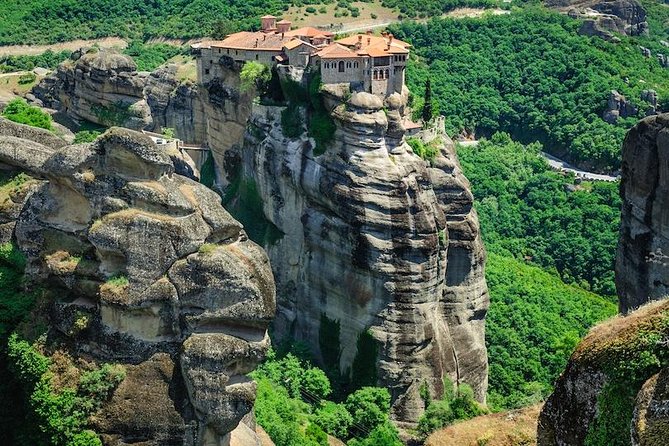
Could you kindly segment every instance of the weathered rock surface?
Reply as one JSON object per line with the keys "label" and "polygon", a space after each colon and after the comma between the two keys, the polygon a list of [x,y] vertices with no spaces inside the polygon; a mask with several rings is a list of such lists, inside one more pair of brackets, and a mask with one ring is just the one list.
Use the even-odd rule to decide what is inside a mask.
{"label": "weathered rock surface", "polygon": [[669,368],[665,368],[659,373],[650,378],[643,386],[637,397],[632,425],[632,446],[648,446],[664,444],[669,436]]}
{"label": "weathered rock surface", "polygon": [[[489,300],[483,273],[485,257],[469,186],[458,165],[451,141],[442,133],[431,143],[439,145],[439,153],[431,166],[414,154],[404,140],[403,120],[407,95],[396,94],[384,101],[367,93],[353,93],[347,101],[343,92],[333,89],[323,92],[337,127],[334,144],[321,156],[314,155],[313,144],[305,135],[294,140],[284,137],[279,123],[281,107],[254,106],[245,142],[225,171],[230,182],[252,181],[262,199],[264,215],[284,235],[267,247],[277,282],[279,309],[273,332],[278,336],[307,342],[326,367],[334,367],[355,381],[370,378],[356,375],[356,362],[369,362],[379,381],[369,383],[387,387],[392,396],[394,419],[414,423],[425,408],[418,389],[426,382],[434,395],[440,395],[444,376],[472,385],[478,398],[483,401],[487,385],[487,359],[484,338],[484,319]],[[378,357],[363,357],[358,339],[368,330],[378,348]],[[338,338],[327,341],[327,320],[339,322]],[[324,355],[321,347],[325,341],[334,354]]]}
{"label": "weathered rock surface", "polygon": [[47,286],[54,303],[49,318],[50,336],[65,339],[72,355],[126,366],[126,378],[90,422],[107,445],[229,445],[240,420],[251,410],[255,396],[255,385],[245,376],[264,356],[269,344],[266,330],[275,312],[274,282],[266,254],[247,238],[241,226],[219,205],[220,197],[200,184],[175,173],[171,158],[142,134],[114,127],[93,143],[62,147],[45,160],[37,171],[47,180],[31,195],[20,214],[15,231],[16,241],[27,257],[26,273],[32,282]]}
{"label": "weathered rock surface", "polygon": [[616,262],[616,281],[620,310],[625,313],[630,311],[651,300],[662,298],[669,295],[669,225],[667,224],[669,212],[669,170],[667,159],[669,152],[669,114],[647,117],[629,131],[623,145],[621,196],[623,200],[621,223],[621,229]]}
{"label": "weathered rock surface", "polygon": [[546,0],[545,5],[569,13],[570,16],[585,19],[579,31],[581,34],[601,37],[607,40],[617,40],[615,33],[633,36],[648,34],[648,24],[646,18],[646,11],[637,0]]}
{"label": "weathered rock surface", "polygon": [[75,119],[83,119],[106,126],[117,125],[133,129],[143,129],[151,126],[152,122],[151,112],[145,100],[143,90],[146,83],[146,75],[137,72],[137,67],[132,59],[111,49],[83,49],[74,53],[71,59],[62,63],[56,71],[33,88],[33,93],[45,106],[66,112]]}
{"label": "weathered rock surface", "polygon": [[538,446],[579,446],[592,443],[593,438],[597,438],[598,444],[613,444],[631,433],[633,445],[663,446],[669,436],[669,412],[667,408],[666,376],[669,371],[669,360],[666,353],[666,341],[669,337],[669,299],[648,305],[626,316],[621,316],[596,326],[577,347],[566,369],[556,383],[554,391],[543,407],[538,423]]}
{"label": "weathered rock surface", "polygon": [[153,130],[158,131],[164,128],[172,128],[180,139],[188,143],[200,143],[206,141],[207,136],[206,121],[204,115],[204,106],[197,85],[190,82],[184,82],[177,78],[176,65],[168,65],[159,68],[148,76],[144,92],[153,120]]}
{"label": "weathered rock surface", "polygon": [[624,118],[636,116],[638,112],[637,108],[624,96],[617,91],[614,90],[610,92],[607,104],[607,109],[605,109],[602,116],[605,121],[612,124],[615,124],[619,118]]}

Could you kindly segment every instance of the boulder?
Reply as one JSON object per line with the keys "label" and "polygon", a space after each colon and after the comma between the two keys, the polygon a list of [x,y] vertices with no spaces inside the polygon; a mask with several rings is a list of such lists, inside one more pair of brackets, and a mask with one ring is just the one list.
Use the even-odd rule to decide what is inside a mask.
{"label": "boulder", "polygon": [[[243,417],[252,409],[256,388],[245,375],[254,369],[270,346],[267,330],[275,312],[275,286],[266,254],[246,237],[241,225],[224,210],[217,195],[202,185],[178,174],[170,157],[146,136],[128,129],[112,128],[92,143],[61,147],[33,167],[26,162],[25,151],[32,153],[35,143],[17,138],[17,159],[1,151],[3,161],[22,169],[33,169],[47,181],[38,184],[19,213],[14,235],[27,260],[26,273],[32,285],[48,286],[47,297],[52,302],[48,315],[49,339],[68,347],[68,354],[96,362],[112,362],[125,367],[127,376],[91,420],[91,424],[106,445],[144,444],[149,445],[182,445],[229,444]],[[105,65],[92,65],[92,69],[122,68],[123,58],[110,58]],[[257,444],[256,435],[246,435],[246,445]]]}

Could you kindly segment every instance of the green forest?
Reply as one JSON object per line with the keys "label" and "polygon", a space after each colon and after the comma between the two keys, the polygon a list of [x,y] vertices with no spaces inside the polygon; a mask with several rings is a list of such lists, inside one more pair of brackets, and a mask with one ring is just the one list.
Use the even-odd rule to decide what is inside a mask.
{"label": "green forest", "polygon": [[591,326],[616,313],[613,277],[614,259],[618,235],[620,204],[617,183],[582,183],[575,186],[573,177],[551,171],[547,163],[539,154],[541,147],[536,143],[525,145],[512,141],[508,134],[499,133],[475,146],[459,147],[458,154],[464,173],[470,181],[484,241],[489,255],[486,271],[486,279],[490,290],[491,304],[486,320],[486,337],[490,367],[489,405],[494,409],[521,407],[539,401],[550,393],[554,381],[564,368],[574,347]]}
{"label": "green forest", "polygon": [[407,71],[408,86],[417,97],[421,97],[426,79],[431,78],[433,96],[441,114],[446,117],[447,131],[453,135],[465,130],[478,136],[489,136],[498,131],[508,132],[515,139],[526,143],[538,141],[550,152],[584,166],[604,171],[614,171],[620,167],[620,148],[625,132],[642,116],[620,119],[616,125],[607,124],[601,117],[611,90],[617,90],[644,111],[647,106],[639,99],[643,89],[655,89],[659,95],[662,108],[666,108],[669,92],[666,69],[662,68],[656,59],[643,57],[635,40],[623,37],[620,44],[578,35],[579,21],[543,8],[528,8],[505,15],[492,15],[479,19],[431,19],[427,25],[408,21],[390,27],[395,36],[414,44],[414,58]]}

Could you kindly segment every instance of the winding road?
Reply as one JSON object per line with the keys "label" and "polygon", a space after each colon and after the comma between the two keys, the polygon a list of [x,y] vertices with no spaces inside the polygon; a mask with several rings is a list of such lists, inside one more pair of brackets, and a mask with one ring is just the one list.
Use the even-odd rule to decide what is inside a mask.
{"label": "winding road", "polygon": [[[590,181],[598,181],[615,182],[620,178],[614,176],[590,172],[579,169],[556,157],[545,152],[540,152],[541,156],[546,159],[551,168],[557,171],[574,173],[577,178]],[[462,146],[476,146],[480,142],[477,140],[468,140],[466,141],[456,141],[456,143]]]}

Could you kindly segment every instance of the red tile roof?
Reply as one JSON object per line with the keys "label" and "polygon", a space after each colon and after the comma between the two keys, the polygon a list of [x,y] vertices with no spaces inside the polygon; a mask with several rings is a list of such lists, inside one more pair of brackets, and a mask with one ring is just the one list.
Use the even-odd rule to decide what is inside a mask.
{"label": "red tile roof", "polygon": [[285,33],[286,35],[304,37],[308,37],[312,38],[319,35],[323,35],[327,37],[331,37],[334,36],[334,33],[317,29],[313,27],[303,27],[298,29],[289,31]]}

